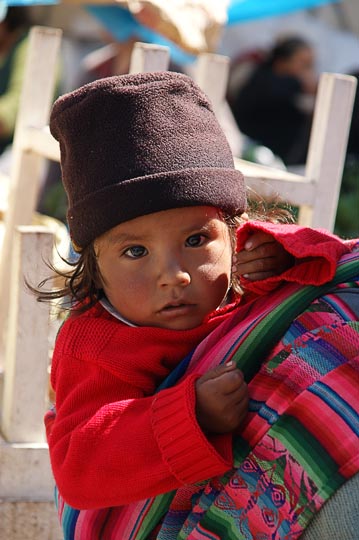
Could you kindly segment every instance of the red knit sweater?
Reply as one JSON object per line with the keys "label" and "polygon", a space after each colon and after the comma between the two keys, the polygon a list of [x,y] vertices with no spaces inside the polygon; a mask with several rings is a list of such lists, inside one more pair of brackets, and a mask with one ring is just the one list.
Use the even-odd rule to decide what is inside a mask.
{"label": "red knit sweater", "polygon": [[[57,485],[62,496],[71,506],[81,509],[123,505],[222,474],[232,466],[231,435],[206,437],[198,426],[195,415],[195,376],[189,376],[173,387],[154,394],[155,389],[177,364],[210,332],[230,315],[233,309],[241,309],[234,305],[217,312],[198,328],[185,331],[177,331],[151,327],[130,327],[117,320],[99,304],[79,316],[70,316],[60,330],[54,351],[51,380],[56,393],[56,419],[48,428],[48,438],[52,467]],[[267,292],[283,279],[310,284],[320,284],[330,279],[335,271],[337,259],[351,247],[326,233],[290,226],[271,225],[253,222],[243,226],[238,235],[238,245],[242,246],[250,231],[257,229],[269,230],[297,259],[297,264],[283,275],[250,286],[254,292]],[[311,263],[305,258],[312,256]]]}

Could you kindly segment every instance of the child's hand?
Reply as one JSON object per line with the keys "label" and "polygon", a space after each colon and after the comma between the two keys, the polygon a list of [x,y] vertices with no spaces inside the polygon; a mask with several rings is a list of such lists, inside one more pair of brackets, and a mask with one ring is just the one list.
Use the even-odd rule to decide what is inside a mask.
{"label": "child's hand", "polygon": [[294,257],[285,250],[280,243],[275,240],[272,235],[259,231],[251,235],[244,247],[245,249],[235,254],[233,258],[233,272],[246,278],[252,281],[265,279],[280,274],[294,265]]}
{"label": "child's hand", "polygon": [[248,395],[247,386],[244,381],[242,372],[234,364],[228,365],[221,365],[211,370],[196,381],[196,414],[198,423],[203,431],[209,433],[226,433],[234,431],[241,424],[248,410]]}

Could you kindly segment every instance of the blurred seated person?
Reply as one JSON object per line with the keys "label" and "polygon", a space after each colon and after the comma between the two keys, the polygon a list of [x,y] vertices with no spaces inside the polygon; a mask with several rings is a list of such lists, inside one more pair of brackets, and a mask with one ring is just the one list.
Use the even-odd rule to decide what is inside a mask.
{"label": "blurred seated person", "polygon": [[290,37],[279,41],[264,59],[253,70],[245,82],[243,82],[232,102],[233,113],[240,130],[252,140],[267,147],[284,161],[286,165],[300,164],[305,163],[309,139],[314,101],[317,85],[314,54],[312,47],[305,41],[298,37]]}
{"label": "blurred seated person", "polygon": [[11,144],[14,132],[19,101],[20,97],[25,64],[28,42],[28,32],[30,25],[30,21],[28,11],[26,7],[9,7],[5,17],[0,24],[0,154],[4,151],[7,146]]}

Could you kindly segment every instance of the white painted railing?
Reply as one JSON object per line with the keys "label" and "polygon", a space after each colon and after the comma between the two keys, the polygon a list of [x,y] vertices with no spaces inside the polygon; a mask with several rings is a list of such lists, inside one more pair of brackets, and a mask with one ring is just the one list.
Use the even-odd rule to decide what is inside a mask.
{"label": "white painted railing", "polygon": [[[55,146],[47,133],[45,145],[41,144],[40,152],[36,153],[29,149],[33,143],[40,146],[38,133],[46,132],[50,108],[53,100],[57,58],[61,39],[61,31],[53,29],[36,27],[31,30],[28,54],[12,152],[12,168],[9,180],[8,200],[4,220],[0,226],[0,365],[2,375],[0,389],[0,420],[1,424],[0,447],[0,500],[5,512],[18,512],[17,502],[22,505],[22,511],[28,508],[25,501],[38,504],[38,516],[53,498],[53,485],[43,424],[43,416],[48,403],[49,336],[50,332],[49,305],[37,303],[35,297],[26,290],[24,277],[32,284],[37,284],[48,272],[43,260],[51,260],[53,244],[53,234],[48,229],[31,227],[31,223],[39,191],[47,144]],[[16,523],[8,527],[2,520],[0,530],[11,530],[17,539]],[[50,514],[48,521],[55,523]],[[22,537],[28,537],[25,530]]]}
{"label": "white painted railing", "polygon": [[27,290],[24,280],[33,285],[48,277],[49,271],[43,260],[52,261],[53,234],[43,227],[19,226],[15,231],[13,238],[12,261],[11,265],[12,271],[10,283],[11,299],[9,306],[4,368],[5,378],[1,414],[2,433],[7,441],[26,443],[45,442],[43,423],[44,407],[47,400],[49,353],[49,305],[37,302],[35,296]]}

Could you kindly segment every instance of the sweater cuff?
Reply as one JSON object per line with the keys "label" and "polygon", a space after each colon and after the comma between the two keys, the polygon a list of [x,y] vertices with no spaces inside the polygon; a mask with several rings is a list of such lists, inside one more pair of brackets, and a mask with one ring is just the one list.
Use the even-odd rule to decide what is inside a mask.
{"label": "sweater cuff", "polygon": [[192,374],[176,386],[159,392],[154,398],[152,406],[152,428],[163,458],[172,474],[183,484],[192,484],[222,474],[233,467],[232,443],[232,435],[217,436],[211,437],[211,442],[207,439],[197,423],[195,412],[195,381],[200,375]]}
{"label": "sweater cuff", "polygon": [[291,282],[303,285],[321,285],[334,277],[338,262],[341,256],[351,251],[352,246],[329,232],[324,230],[292,225],[285,225],[254,221],[246,223],[237,230],[237,251],[244,249],[244,245],[252,233],[262,231],[270,235],[283,246],[286,251],[295,257],[295,264],[283,273],[261,281],[254,282],[241,277],[241,283],[244,289],[257,294],[265,294],[276,288],[282,281]]}

